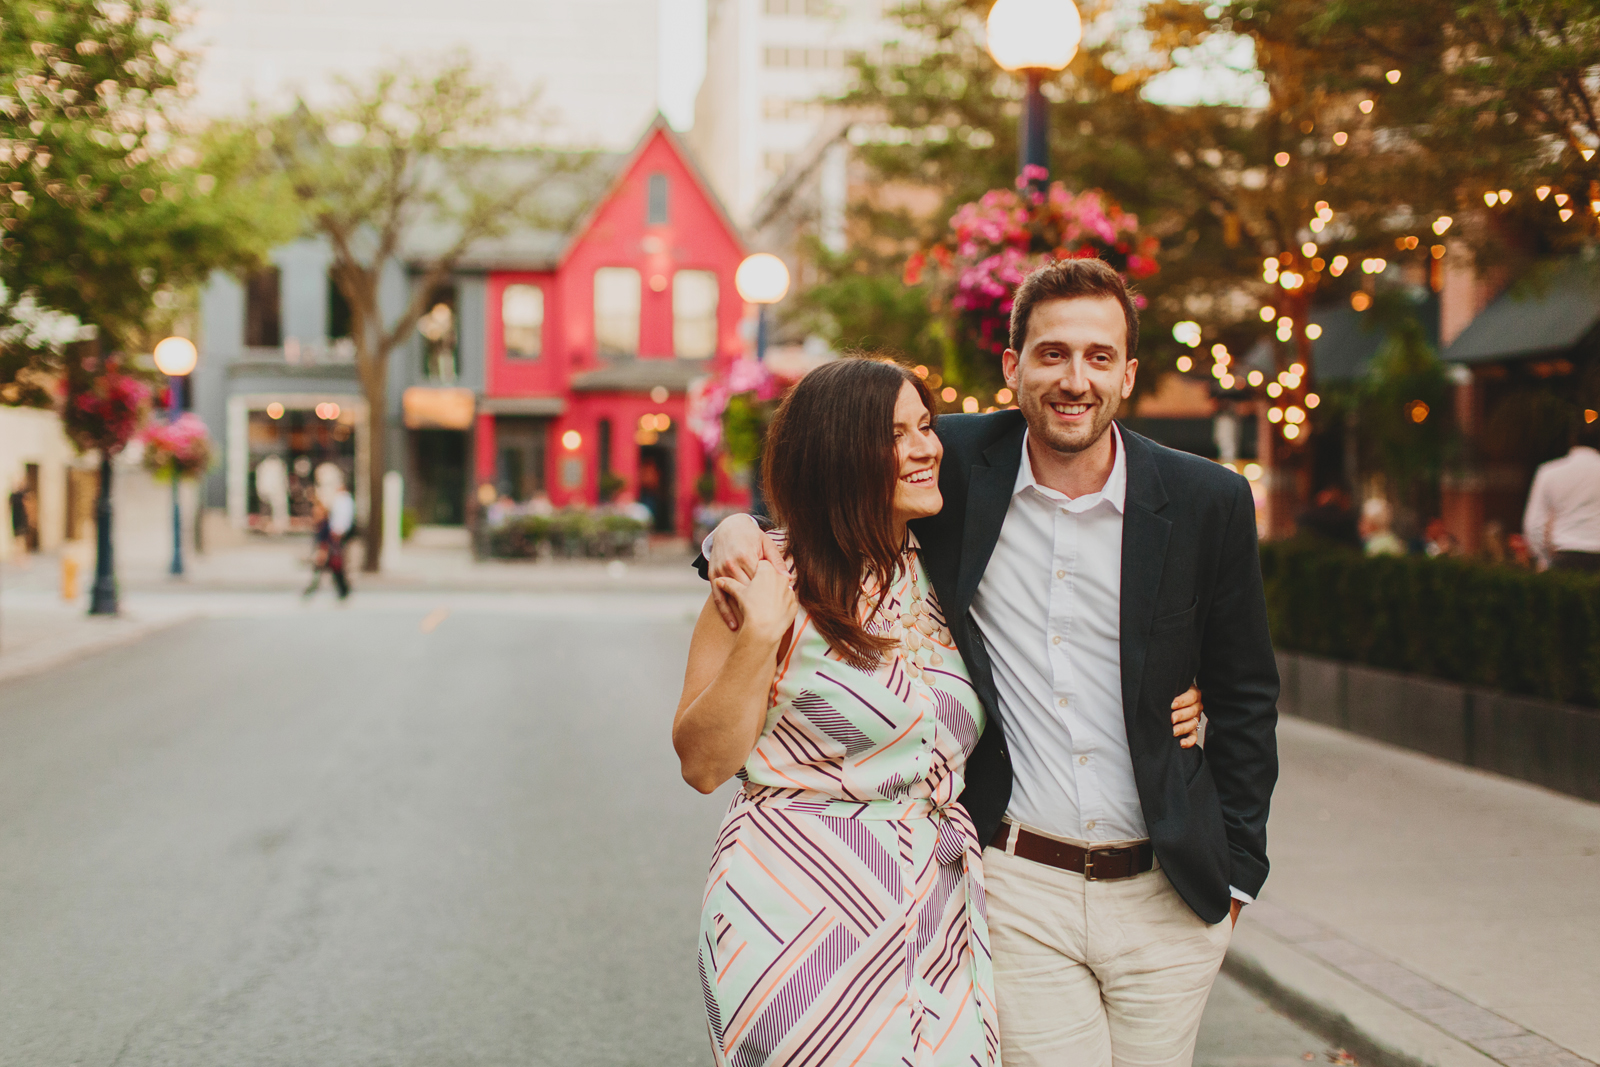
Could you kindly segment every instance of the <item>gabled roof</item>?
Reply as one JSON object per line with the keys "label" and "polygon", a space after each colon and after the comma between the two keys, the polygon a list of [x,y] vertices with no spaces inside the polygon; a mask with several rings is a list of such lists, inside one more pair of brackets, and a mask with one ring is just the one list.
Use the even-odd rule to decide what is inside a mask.
{"label": "gabled roof", "polygon": [[[607,202],[620,190],[653,138],[660,133],[683,163],[693,181],[735,239],[742,243],[741,235],[693,157],[662,114],[658,113],[631,150],[625,153],[597,153],[587,173],[556,175],[539,193],[540,206],[553,215],[573,217],[574,223],[564,229],[523,226],[498,237],[475,242],[459,262],[459,270],[552,270],[558,267],[590,228]],[[425,259],[446,249],[451,236],[447,228],[419,224],[410,232],[405,255],[408,260]],[[510,176],[531,164],[526,156],[508,152],[502,163]]]}
{"label": "gabled roof", "polygon": [[1470,364],[1555,355],[1572,349],[1600,323],[1600,265],[1589,259],[1572,258],[1545,274],[1514,285],[1482,311],[1441,355],[1445,361]]}
{"label": "gabled roof", "polygon": [[712,206],[728,231],[742,244],[741,230],[734,222],[687,147],[672,128],[664,115],[658,111],[656,115],[630,152],[623,159],[605,192],[596,198],[571,232],[571,239],[562,253],[563,260],[592,225],[604,205],[621,189],[647,147],[658,133],[663,136],[684,165],[700,192]]}

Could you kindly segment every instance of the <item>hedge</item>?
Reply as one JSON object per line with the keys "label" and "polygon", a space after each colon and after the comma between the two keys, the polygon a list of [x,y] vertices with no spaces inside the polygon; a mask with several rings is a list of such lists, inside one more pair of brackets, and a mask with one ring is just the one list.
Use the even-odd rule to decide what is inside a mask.
{"label": "hedge", "polygon": [[634,554],[639,541],[648,534],[647,524],[635,518],[612,512],[566,509],[547,515],[513,515],[488,531],[487,550],[489,555],[499,558],[538,558],[541,545],[547,545],[550,554],[571,557],[593,556],[606,557]]}
{"label": "hedge", "polygon": [[1574,704],[1600,708],[1600,577],[1567,573],[1535,573],[1508,566],[1458,558],[1368,557],[1352,550],[1311,541],[1295,540],[1262,544],[1261,559],[1271,630],[1277,648]]}

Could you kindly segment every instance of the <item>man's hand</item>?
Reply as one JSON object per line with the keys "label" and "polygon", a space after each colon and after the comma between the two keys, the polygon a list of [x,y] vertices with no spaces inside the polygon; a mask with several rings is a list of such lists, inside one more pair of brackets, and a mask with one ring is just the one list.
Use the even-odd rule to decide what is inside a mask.
{"label": "man's hand", "polygon": [[723,587],[717,578],[730,578],[742,583],[749,581],[756,573],[759,563],[763,560],[769,561],[780,574],[787,574],[787,564],[774,542],[761,530],[749,515],[737,514],[724,519],[713,532],[712,550],[708,560],[708,577],[712,583],[712,599],[716,609],[730,630],[736,631],[740,628],[742,615],[738,603]]}
{"label": "man's hand", "polygon": [[1244,902],[1236,897],[1231,900],[1231,918],[1232,924],[1236,927],[1238,918],[1242,910]]}
{"label": "man's hand", "polygon": [[763,646],[776,647],[788,632],[797,614],[798,602],[789,584],[787,571],[764,559],[758,562],[754,576],[747,581],[728,577],[713,578],[713,586],[735,604],[745,624],[741,639],[752,640]]}

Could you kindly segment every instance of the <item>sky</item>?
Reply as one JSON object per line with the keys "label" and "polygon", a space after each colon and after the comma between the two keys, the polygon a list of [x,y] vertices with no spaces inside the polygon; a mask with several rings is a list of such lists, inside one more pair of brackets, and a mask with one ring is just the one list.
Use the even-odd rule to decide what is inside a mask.
{"label": "sky", "polygon": [[686,130],[692,125],[695,96],[704,74],[706,61],[706,22],[707,0],[659,0],[660,59],[658,73],[658,95],[660,109],[676,129]]}

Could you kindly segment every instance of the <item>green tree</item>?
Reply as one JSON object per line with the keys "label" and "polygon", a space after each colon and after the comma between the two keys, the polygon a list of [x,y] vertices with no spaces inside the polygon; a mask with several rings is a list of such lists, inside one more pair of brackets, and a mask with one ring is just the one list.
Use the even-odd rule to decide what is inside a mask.
{"label": "green tree", "polygon": [[[43,376],[55,368],[65,343],[92,334],[102,349],[138,351],[183,309],[186,294],[215,270],[247,267],[287,231],[270,189],[242,180],[250,155],[235,139],[187,133],[179,111],[188,92],[191,57],[177,46],[180,11],[170,0],[0,0],[0,192],[0,279],[9,329],[0,333],[0,401],[39,401]],[[75,332],[61,316],[69,316],[89,329]]]}
{"label": "green tree", "polygon": [[[282,177],[299,206],[308,233],[326,239],[333,253],[332,278],[348,304],[357,371],[368,409],[370,441],[367,478],[369,514],[364,536],[366,570],[378,570],[382,543],[382,477],[388,466],[387,385],[391,355],[409,338],[438,290],[472,246],[524,225],[567,226],[586,201],[570,182],[552,183],[558,176],[573,176],[580,185],[592,175],[592,156],[529,146],[540,130],[529,123],[538,110],[533,99],[509,99],[459,57],[431,69],[407,62],[383,69],[364,82],[342,81],[340,99],[323,109],[304,105],[256,124],[266,166]],[[412,271],[404,306],[386,315],[379,298],[386,273]]]}

